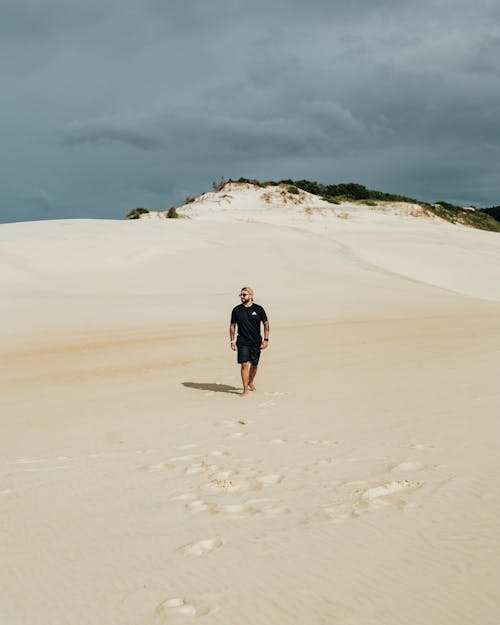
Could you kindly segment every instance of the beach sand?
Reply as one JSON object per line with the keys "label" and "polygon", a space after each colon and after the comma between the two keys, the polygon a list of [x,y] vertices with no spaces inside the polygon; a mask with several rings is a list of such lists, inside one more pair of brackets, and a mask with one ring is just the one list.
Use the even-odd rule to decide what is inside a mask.
{"label": "beach sand", "polygon": [[[498,436],[500,333],[500,235],[382,214],[380,220],[308,219],[292,225],[250,217],[123,222],[79,220],[0,225],[2,471],[0,475],[1,539],[0,622],[12,625],[143,625],[199,623],[231,625],[494,625],[498,624],[499,548]],[[263,353],[255,392],[241,399],[239,370],[229,344],[229,315],[242,285],[255,287],[255,301],[265,307],[271,322],[270,348]]]}

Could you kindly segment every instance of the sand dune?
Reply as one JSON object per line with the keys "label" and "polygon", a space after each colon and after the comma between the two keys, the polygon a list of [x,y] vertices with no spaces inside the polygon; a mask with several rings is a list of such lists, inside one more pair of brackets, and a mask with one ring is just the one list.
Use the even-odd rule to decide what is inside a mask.
{"label": "sand dune", "polygon": [[[0,225],[0,263],[2,355],[2,470],[0,481],[2,520],[1,621],[7,623],[140,625],[170,623],[316,625],[416,624],[437,625],[496,625],[500,502],[497,487],[498,373],[500,346],[500,237],[419,217],[362,211],[348,219],[297,209],[294,217],[252,205],[207,214],[195,206],[190,219],[123,222],[81,220]],[[249,282],[271,319],[271,343],[263,357],[255,394],[239,399],[239,372],[229,345],[227,327],[238,289]]]}

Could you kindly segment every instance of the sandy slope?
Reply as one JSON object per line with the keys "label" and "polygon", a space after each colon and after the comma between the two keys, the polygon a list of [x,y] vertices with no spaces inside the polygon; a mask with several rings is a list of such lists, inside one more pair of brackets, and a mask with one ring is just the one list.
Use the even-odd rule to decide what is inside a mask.
{"label": "sandy slope", "polygon": [[[129,222],[69,221],[4,225],[0,227],[2,462],[0,489],[2,555],[0,621],[15,625],[204,623],[208,624],[351,625],[492,625],[498,622],[498,460],[495,447],[498,434],[500,327],[500,236],[387,214],[343,218],[299,212],[289,228],[278,214],[257,210],[191,219]],[[228,315],[241,285],[251,283],[271,319],[271,342],[258,377],[258,392],[243,400],[238,397],[239,375],[227,337]]]}

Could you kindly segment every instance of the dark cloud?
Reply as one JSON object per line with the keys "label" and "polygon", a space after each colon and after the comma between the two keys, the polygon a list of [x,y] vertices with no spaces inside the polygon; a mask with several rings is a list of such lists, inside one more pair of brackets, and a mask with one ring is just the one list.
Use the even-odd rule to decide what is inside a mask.
{"label": "dark cloud", "polygon": [[135,119],[119,118],[103,118],[84,121],[73,121],[58,131],[64,145],[71,146],[81,144],[87,144],[102,145],[115,142],[145,150],[162,146],[162,140],[155,133],[153,128],[148,128],[148,122],[139,117]]}
{"label": "dark cloud", "polygon": [[[0,129],[3,151],[9,156],[2,172],[1,220],[13,219],[12,215],[121,217],[132,206],[162,207],[184,201],[186,196],[210,189],[211,181],[221,177],[310,178],[328,182],[356,181],[372,187],[418,197],[488,205],[500,203],[499,159],[500,155],[498,56],[500,49],[500,4],[487,0],[471,5],[463,0],[410,3],[391,1],[276,0],[272,3],[223,0],[208,3],[201,0],[99,0],[88,0],[85,4],[56,0],[20,0],[2,4],[0,11],[0,67],[3,77]],[[41,188],[51,190],[49,203],[33,199]]]}

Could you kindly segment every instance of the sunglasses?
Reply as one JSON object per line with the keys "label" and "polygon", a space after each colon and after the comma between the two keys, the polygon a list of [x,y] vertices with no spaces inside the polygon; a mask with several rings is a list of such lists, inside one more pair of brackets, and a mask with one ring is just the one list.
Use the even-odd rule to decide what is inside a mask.
{"label": "sunglasses", "polygon": [[242,293],[238,295],[241,297],[249,297],[249,294],[245,293]]}

